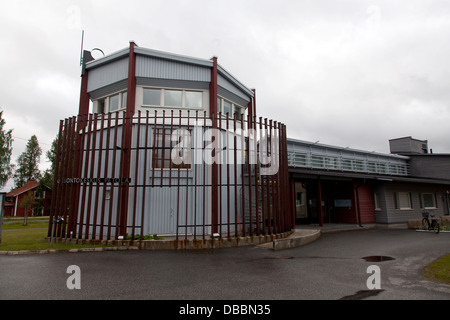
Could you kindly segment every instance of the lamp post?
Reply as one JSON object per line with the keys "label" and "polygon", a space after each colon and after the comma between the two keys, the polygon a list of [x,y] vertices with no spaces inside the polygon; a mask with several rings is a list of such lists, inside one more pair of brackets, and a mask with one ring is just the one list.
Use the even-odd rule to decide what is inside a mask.
{"label": "lamp post", "polygon": [[64,221],[64,218],[60,216],[57,217],[59,218],[54,219],[53,222],[51,238],[50,247],[52,247],[53,241],[53,239],[55,227],[56,224],[61,222]]}

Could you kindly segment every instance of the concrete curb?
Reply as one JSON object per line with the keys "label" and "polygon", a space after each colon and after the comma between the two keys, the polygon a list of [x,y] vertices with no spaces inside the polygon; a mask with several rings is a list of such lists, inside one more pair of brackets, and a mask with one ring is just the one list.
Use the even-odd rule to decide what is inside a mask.
{"label": "concrete curb", "polygon": [[0,255],[18,255],[41,254],[64,253],[68,253],[91,252],[114,251],[137,250],[139,250],[139,248],[135,246],[128,247],[105,247],[89,248],[67,249],[57,249],[35,250],[31,250],[9,251],[0,251]]}
{"label": "concrete curb", "polygon": [[305,245],[314,241],[318,239],[321,235],[321,230],[297,230],[288,237],[284,239],[278,239],[273,241],[273,250],[275,251],[293,248]]}
{"label": "concrete curb", "polygon": [[177,240],[145,240],[141,241],[137,240],[98,240],[82,239],[78,240],[74,239],[66,239],[54,238],[55,243],[80,244],[113,245],[109,247],[66,249],[29,250],[13,251],[0,251],[0,255],[17,255],[38,254],[61,253],[95,252],[110,251],[143,250],[157,251],[160,250],[190,250],[213,249],[260,245],[267,243],[272,244],[273,241],[282,239],[290,236],[294,231],[289,231],[277,234],[228,238],[193,239]]}

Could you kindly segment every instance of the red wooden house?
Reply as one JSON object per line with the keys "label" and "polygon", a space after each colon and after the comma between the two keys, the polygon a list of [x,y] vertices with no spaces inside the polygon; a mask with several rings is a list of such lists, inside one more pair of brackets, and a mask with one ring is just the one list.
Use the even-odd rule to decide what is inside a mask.
{"label": "red wooden house", "polygon": [[36,181],[28,181],[26,185],[12,190],[6,194],[5,201],[5,209],[4,207],[5,216],[24,216],[25,212],[25,208],[21,206],[21,203],[26,196],[30,193],[33,193],[34,205],[31,209],[29,216],[49,215],[51,203],[51,188],[44,187],[42,191],[39,188],[39,183]]}

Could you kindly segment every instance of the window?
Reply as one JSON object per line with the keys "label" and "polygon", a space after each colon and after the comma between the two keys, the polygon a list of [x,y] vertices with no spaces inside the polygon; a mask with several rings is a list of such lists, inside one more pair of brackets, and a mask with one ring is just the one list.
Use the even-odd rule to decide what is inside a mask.
{"label": "window", "polygon": [[143,104],[145,105],[149,105],[160,106],[161,104],[161,94],[159,89],[144,89],[143,92]]}
{"label": "window", "polygon": [[360,160],[353,160],[353,170],[360,171],[364,171],[364,162]]}
{"label": "window", "polygon": [[318,168],[324,167],[324,158],[322,156],[318,156],[312,155],[311,160],[311,166],[314,167],[320,167]]}
{"label": "window", "polygon": [[124,91],[95,101],[96,105],[96,113],[115,112],[119,110],[124,109],[126,108],[127,98],[127,93],[128,92]]}
{"label": "window", "polygon": [[41,199],[45,198],[45,191],[34,191],[34,199]]}
{"label": "window", "polygon": [[244,108],[227,100],[220,97],[218,97],[217,102],[217,113],[221,112],[223,116],[228,115],[228,117],[234,117],[235,114],[237,120],[241,120],[244,109]]}
{"label": "window", "polygon": [[375,210],[381,210],[380,201],[379,194],[380,193],[376,192],[374,194],[374,204]]}
{"label": "window", "polygon": [[102,99],[97,102],[97,113],[105,113],[105,99]]}
{"label": "window", "polygon": [[117,111],[119,108],[119,94],[112,96],[109,99],[109,111],[112,112]]}
{"label": "window", "polygon": [[328,168],[335,169],[338,167],[338,159],[335,157],[329,157],[325,158],[326,167]]}
{"label": "window", "polygon": [[372,173],[375,173],[376,171],[376,162],[368,162],[367,165],[367,170]]}
{"label": "window", "polygon": [[342,169],[345,170],[352,170],[352,160],[348,159],[342,159]]}
{"label": "window", "polygon": [[181,107],[182,105],[182,91],[172,90],[164,90],[164,106],[169,107]]}
{"label": "window", "polygon": [[306,166],[306,154],[294,153],[290,153],[290,157],[292,165],[295,166]]}
{"label": "window", "polygon": [[237,120],[241,120],[242,115],[243,111],[242,113],[242,108],[235,105],[234,108],[234,115],[235,115]]}
{"label": "window", "polygon": [[395,192],[394,195],[395,208],[397,209],[404,210],[412,209],[412,202],[411,193],[407,192]]}
{"label": "window", "polygon": [[223,103],[223,108],[222,112],[223,114],[227,114],[229,115],[231,114],[231,110],[232,106],[231,102],[224,100]]}
{"label": "window", "polygon": [[[190,133],[186,130],[182,130],[178,131],[177,141],[172,141],[172,130],[168,129],[157,128],[153,131],[155,135],[154,139],[154,143],[152,155],[152,168],[159,169],[191,169],[192,157],[189,144],[190,140]],[[177,145],[181,147],[183,150],[187,150],[187,154],[180,155],[181,162],[178,165],[176,160],[172,161],[172,152]],[[181,150],[177,152],[181,152]]]}
{"label": "window", "polygon": [[186,91],[185,96],[185,100],[186,98],[185,104],[186,108],[201,108],[202,106],[202,92],[198,92]]}
{"label": "window", "polygon": [[143,88],[143,106],[165,107],[186,108],[195,109],[199,109],[203,107],[203,93],[200,91],[174,90],[172,89],[163,89]]}
{"label": "window", "polygon": [[431,193],[425,193],[421,195],[422,197],[421,201],[424,209],[433,209],[437,208],[437,203],[435,194]]}

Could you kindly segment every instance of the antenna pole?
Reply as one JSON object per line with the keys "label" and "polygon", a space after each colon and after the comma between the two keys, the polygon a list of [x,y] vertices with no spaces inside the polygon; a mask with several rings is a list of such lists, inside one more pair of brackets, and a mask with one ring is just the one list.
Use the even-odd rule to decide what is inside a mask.
{"label": "antenna pole", "polygon": [[83,50],[84,34],[84,30],[82,30],[81,46],[80,57],[80,66],[82,65],[83,61]]}

